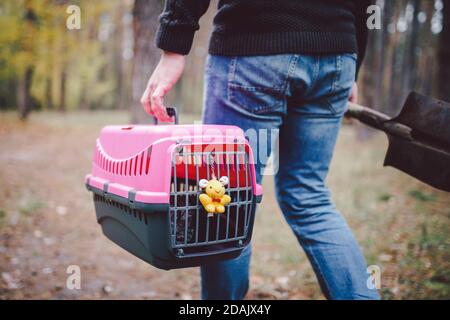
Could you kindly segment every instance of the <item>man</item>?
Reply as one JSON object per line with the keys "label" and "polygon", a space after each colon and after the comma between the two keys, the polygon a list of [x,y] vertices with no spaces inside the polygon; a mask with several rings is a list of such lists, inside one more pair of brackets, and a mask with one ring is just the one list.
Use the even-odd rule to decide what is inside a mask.
{"label": "man", "polygon": [[[356,77],[364,55],[367,35],[366,12],[369,1],[353,0],[334,1],[330,0],[220,0],[214,23],[214,30],[211,37],[205,75],[204,112],[203,123],[236,125],[244,129],[264,130],[279,129],[279,170],[275,178],[278,202],[286,219],[311,262],[325,296],[330,299],[379,299],[378,292],[367,287],[366,263],[354,237],[343,217],[336,210],[324,181],[328,171],[341,121],[347,107],[348,100],[357,101]],[[162,121],[171,121],[163,105],[163,98],[181,76],[185,61],[184,57],[190,50],[195,31],[199,28],[198,21],[208,8],[209,0],[167,0],[164,11],[160,17],[160,25],[157,36],[157,46],[163,50],[162,58],[150,79],[142,98],[145,110]],[[202,299],[243,299],[249,288],[249,269],[251,249],[249,248],[238,258],[201,267],[202,285]],[[261,181],[262,164],[258,163],[257,182]]]}

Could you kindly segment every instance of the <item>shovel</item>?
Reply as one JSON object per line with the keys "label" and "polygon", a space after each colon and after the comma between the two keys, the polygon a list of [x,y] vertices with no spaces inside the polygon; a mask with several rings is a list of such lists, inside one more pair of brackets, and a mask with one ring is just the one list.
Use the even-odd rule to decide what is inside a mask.
{"label": "shovel", "polygon": [[347,115],[375,129],[385,132],[388,137],[389,145],[383,166],[390,166],[398,169],[427,184],[444,191],[450,192],[450,104],[442,101],[412,92],[408,97],[399,115],[393,118],[372,109],[349,102],[349,108]]}

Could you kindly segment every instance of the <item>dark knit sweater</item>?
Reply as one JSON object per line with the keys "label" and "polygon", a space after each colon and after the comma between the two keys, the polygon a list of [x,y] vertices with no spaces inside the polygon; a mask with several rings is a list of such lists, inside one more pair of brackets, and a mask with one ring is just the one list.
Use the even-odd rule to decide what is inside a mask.
{"label": "dark knit sweater", "polygon": [[[364,57],[367,40],[366,13],[367,8],[370,4],[371,0],[219,0],[218,10],[214,20],[214,28],[210,39],[209,50],[211,54],[240,56],[247,55],[263,55],[288,53],[297,54],[322,54],[345,53],[358,53],[358,71]],[[188,54],[191,48],[195,31],[199,28],[198,21],[208,8],[210,0],[166,0],[165,8],[160,17],[160,24],[156,38],[157,46],[163,50],[183,54]]]}

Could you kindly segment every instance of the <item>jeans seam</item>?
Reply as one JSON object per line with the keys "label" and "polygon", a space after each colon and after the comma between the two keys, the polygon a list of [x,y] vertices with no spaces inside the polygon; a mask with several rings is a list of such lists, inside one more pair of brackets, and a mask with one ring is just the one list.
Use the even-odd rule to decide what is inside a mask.
{"label": "jeans seam", "polygon": [[299,55],[293,55],[293,56],[289,65],[288,71],[287,74],[283,87],[283,92],[286,96],[287,95],[288,85],[289,85],[289,81],[293,74],[297,65],[299,59]]}
{"label": "jeans seam", "polygon": [[230,83],[227,85],[231,88],[236,88],[248,91],[249,92],[258,92],[256,91],[272,93],[284,94],[284,89],[276,88],[277,87],[274,88],[258,86],[249,86],[241,85],[234,83]]}
{"label": "jeans seam", "polygon": [[317,81],[320,73],[320,56],[316,56],[315,63],[313,69],[313,73],[312,82],[314,85]]}
{"label": "jeans seam", "polygon": [[320,69],[320,61],[321,57],[317,55],[318,56],[314,56],[314,63],[312,69],[311,85],[306,87],[305,90],[305,95],[309,95],[307,94],[314,88],[317,81],[319,77]]}
{"label": "jeans seam", "polygon": [[[342,56],[340,55],[336,55],[336,73],[333,79],[333,84],[332,82],[331,90],[330,94],[333,94],[337,92],[338,87],[338,83],[340,78],[342,67]],[[330,102],[329,103],[328,97],[325,102],[328,107],[333,114],[336,115],[337,113],[336,109],[333,106]]]}
{"label": "jeans seam", "polygon": [[232,80],[234,79],[235,75],[236,66],[237,62],[237,56],[233,56],[235,57],[232,57],[230,62],[229,67],[227,78],[227,90],[228,100],[230,100],[232,95],[231,92],[231,88]]}
{"label": "jeans seam", "polygon": [[336,92],[338,88],[338,84],[340,77],[342,66],[342,56],[340,55],[336,55],[336,74],[334,78],[332,88],[332,92]]}

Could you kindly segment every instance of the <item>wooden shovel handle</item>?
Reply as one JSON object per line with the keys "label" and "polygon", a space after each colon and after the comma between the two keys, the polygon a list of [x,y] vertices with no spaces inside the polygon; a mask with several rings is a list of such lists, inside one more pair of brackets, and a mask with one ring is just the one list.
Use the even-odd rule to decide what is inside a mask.
{"label": "wooden shovel handle", "polygon": [[367,125],[376,129],[385,130],[384,123],[390,120],[390,117],[382,113],[367,107],[363,106],[350,102],[349,101],[349,106],[346,115],[357,119],[361,122]]}
{"label": "wooden shovel handle", "polygon": [[407,126],[400,123],[392,119],[387,115],[373,109],[353,103],[349,102],[349,107],[346,115],[357,119],[361,122],[371,127],[385,132],[388,134],[404,139],[409,140],[413,140],[412,133],[412,129]]}

